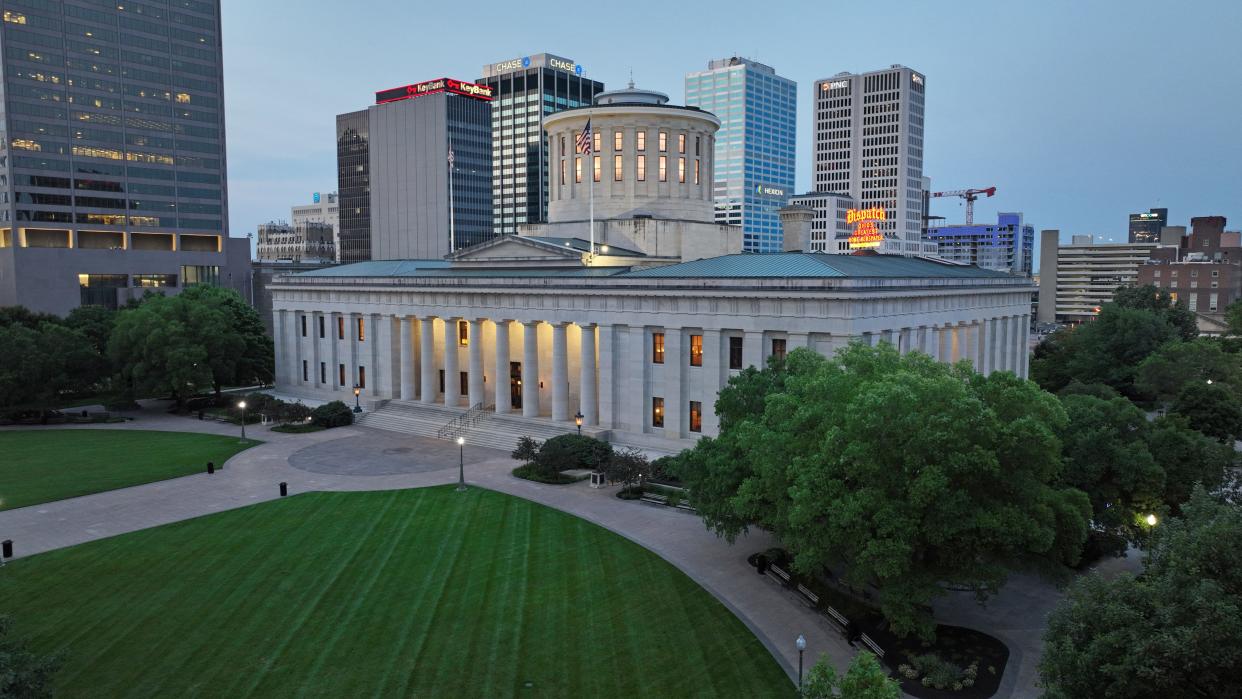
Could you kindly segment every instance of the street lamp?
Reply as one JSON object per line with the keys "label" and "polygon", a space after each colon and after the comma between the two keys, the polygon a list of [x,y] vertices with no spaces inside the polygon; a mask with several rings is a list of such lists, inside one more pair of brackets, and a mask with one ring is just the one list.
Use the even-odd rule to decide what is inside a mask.
{"label": "street lamp", "polygon": [[799,654],[798,677],[798,685],[799,691],[801,694],[803,687],[803,655],[807,643],[804,635],[800,634],[796,640],[796,647]]}
{"label": "street lamp", "polygon": [[1158,523],[1158,519],[1157,515],[1153,513],[1148,515],[1145,519],[1146,523],[1150,526],[1155,527]]}
{"label": "street lamp", "polygon": [[456,440],[459,447],[459,483],[456,490],[461,493],[467,489],[464,481],[464,437],[460,436]]}
{"label": "street lamp", "polygon": [[1207,379],[1206,382],[1207,385],[1211,385],[1213,384],[1213,380],[1211,379]]}
{"label": "street lamp", "polygon": [[578,436],[581,436],[582,432],[582,428],[584,416],[579,410],[574,416],[577,429]]}
{"label": "street lamp", "polygon": [[241,423],[241,440],[244,441],[246,440],[245,430],[246,420],[246,402],[243,400],[238,403],[238,407],[242,410]]}
{"label": "street lamp", "polygon": [[361,413],[362,411],[360,405],[360,388],[358,384],[354,384],[353,391],[355,398],[355,407],[353,411],[355,413]]}

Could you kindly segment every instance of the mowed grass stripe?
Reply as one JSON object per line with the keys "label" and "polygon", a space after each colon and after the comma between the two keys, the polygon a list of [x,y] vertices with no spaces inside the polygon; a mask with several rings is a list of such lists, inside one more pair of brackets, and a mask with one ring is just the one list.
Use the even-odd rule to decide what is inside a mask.
{"label": "mowed grass stripe", "polygon": [[221,465],[236,453],[259,443],[252,440],[242,445],[236,437],[204,434],[123,429],[2,430],[0,433],[0,506],[0,510],[18,508],[204,472],[208,461]]}
{"label": "mowed grass stripe", "polygon": [[68,652],[55,688],[63,696],[425,696],[432,697],[793,696],[791,683],[765,649],[731,613],[676,569],[635,544],[584,521],[520,499],[474,488],[464,493],[440,489],[363,493],[311,493],[14,561],[0,578],[0,598],[37,649]]}

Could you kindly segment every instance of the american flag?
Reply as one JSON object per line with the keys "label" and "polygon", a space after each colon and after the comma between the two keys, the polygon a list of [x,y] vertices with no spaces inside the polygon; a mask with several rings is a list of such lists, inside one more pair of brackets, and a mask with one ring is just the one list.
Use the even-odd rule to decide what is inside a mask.
{"label": "american flag", "polygon": [[579,153],[584,154],[590,154],[594,151],[592,150],[593,142],[591,122],[589,118],[584,129],[577,139],[577,148]]}

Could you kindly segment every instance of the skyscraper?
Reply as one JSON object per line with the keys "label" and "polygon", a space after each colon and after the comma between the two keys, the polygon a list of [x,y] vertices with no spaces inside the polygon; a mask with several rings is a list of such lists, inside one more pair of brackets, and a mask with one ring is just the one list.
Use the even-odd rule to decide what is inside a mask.
{"label": "skyscraper", "polygon": [[794,192],[797,93],[795,81],[777,75],[772,67],[737,56],[708,62],[708,70],[686,74],[685,82],[686,105],[700,108],[716,115],[722,123],[715,145],[716,170],[714,184],[717,223],[742,226],[744,250],[756,252],[779,252],[782,248],[781,224],[777,212]]}
{"label": "skyscraper", "polygon": [[339,244],[337,248],[338,259],[343,263],[371,260],[370,218],[369,117],[366,109],[339,115],[336,119],[338,179]]}
{"label": "skyscraper", "polygon": [[84,302],[111,304],[152,287],[170,291],[204,280],[227,285],[232,274],[224,258],[229,254],[220,14],[219,0],[181,0],[161,4],[29,1],[0,3],[4,21],[0,41],[4,77],[3,118],[4,139],[0,139],[0,248],[9,248],[0,258],[0,304],[19,303],[60,312]]}
{"label": "skyscraper", "polygon": [[543,127],[543,117],[562,110],[590,104],[594,96],[604,90],[604,84],[583,77],[583,67],[571,60],[543,53],[485,65],[478,83],[492,88],[495,97],[492,104],[493,229],[497,235],[515,234],[520,224],[546,222],[548,199],[548,149]]}
{"label": "skyscraper", "polygon": [[1168,208],[1152,208],[1146,213],[1137,213],[1129,215],[1129,242],[1133,243],[1138,242],[1160,242],[1161,231],[1167,224]]}
{"label": "skyscraper", "polygon": [[859,74],[841,73],[815,82],[815,151],[813,187],[815,191],[845,193],[854,197],[867,217],[863,222],[869,230],[873,226],[883,236],[880,252],[908,255],[936,255],[936,244],[921,240],[923,208],[923,148],[925,76],[907,67],[894,65],[887,69]]}

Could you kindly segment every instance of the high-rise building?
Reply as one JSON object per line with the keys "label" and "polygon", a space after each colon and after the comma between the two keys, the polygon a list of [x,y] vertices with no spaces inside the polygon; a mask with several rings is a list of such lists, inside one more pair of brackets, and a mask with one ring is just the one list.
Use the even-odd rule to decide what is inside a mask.
{"label": "high-rise building", "polygon": [[291,224],[296,227],[300,224],[318,223],[330,226],[332,230],[332,237],[334,250],[339,250],[339,209],[338,196],[336,192],[323,193],[315,192],[312,196],[312,204],[295,205],[291,207]]}
{"label": "high-rise building", "polygon": [[1158,243],[1095,243],[1092,235],[1073,235],[1071,245],[1059,245],[1059,230],[1043,230],[1041,233],[1038,310],[1037,320],[1042,323],[1063,322],[1079,322],[1093,319],[1103,304],[1111,301],[1118,287],[1135,285],[1141,268],[1149,260]]}
{"label": "high-rise building", "polygon": [[947,260],[1031,277],[1034,242],[1034,227],[1024,223],[1022,213],[1013,213],[999,213],[996,224],[966,224],[928,227],[925,238],[937,245],[937,256]]}
{"label": "high-rise building", "polygon": [[1151,208],[1148,212],[1129,214],[1129,242],[1160,242],[1161,231],[1167,224],[1168,208]]}
{"label": "high-rise building", "polygon": [[814,252],[849,253],[849,238],[854,228],[849,221],[849,211],[857,209],[856,201],[847,194],[827,192],[811,192],[794,196],[789,199],[790,206],[803,206],[813,211],[810,226],[798,236],[805,235],[806,240],[785,241],[784,249]]}
{"label": "high-rise building", "polygon": [[1175,302],[1184,303],[1188,310],[1196,314],[1200,332],[1215,334],[1229,334],[1225,315],[1227,308],[1242,297],[1242,242],[1237,233],[1225,232],[1226,218],[1222,216],[1192,217],[1190,235],[1180,237],[1174,245],[1163,244],[1154,250],[1148,263],[1139,268],[1137,285],[1152,285],[1169,292]]}
{"label": "high-rise building", "polygon": [[484,242],[493,237],[491,112],[492,88],[449,78],[438,79],[376,92],[376,105],[337,117],[341,261],[439,258],[454,250]]}
{"label": "high-rise building", "polygon": [[303,222],[292,224],[281,222],[271,222],[257,226],[257,259],[264,261],[285,261],[315,263],[331,263],[335,261],[335,246],[332,227],[328,224],[320,222]]}
{"label": "high-rise building", "polygon": [[815,82],[814,91],[815,141],[813,190],[844,193],[854,197],[867,217],[863,222],[880,234],[879,252],[906,255],[936,255],[936,244],[922,240],[924,205],[923,157],[925,76],[907,67],[895,64],[888,69],[856,74],[845,72]]}
{"label": "high-rise building", "polygon": [[596,94],[604,90],[604,84],[584,77],[584,67],[572,60],[543,53],[485,65],[478,83],[492,88],[494,97],[492,104],[492,169],[493,230],[498,235],[515,235],[520,224],[545,222],[547,218],[549,175],[549,151],[543,127],[544,117],[562,110],[589,105]]}
{"label": "high-rise building", "polygon": [[[0,2],[4,20],[0,41],[3,77],[3,137],[0,149],[0,305],[19,304],[60,314],[84,302],[113,305],[150,287],[169,292],[200,281],[247,286],[248,242],[230,242],[228,228],[220,9],[219,0],[182,0],[156,8],[145,3],[65,2]],[[228,256],[239,255],[243,270],[234,280]]]}
{"label": "high-rise building", "polygon": [[794,193],[795,175],[797,93],[795,81],[778,75],[772,67],[744,58],[734,57],[709,61],[707,70],[688,73],[685,78],[686,104],[715,114],[722,121],[715,148],[716,169],[713,188],[716,223],[742,226],[744,250],[754,252],[780,252],[782,248],[781,222],[777,212]]}

